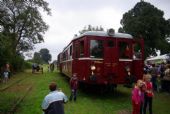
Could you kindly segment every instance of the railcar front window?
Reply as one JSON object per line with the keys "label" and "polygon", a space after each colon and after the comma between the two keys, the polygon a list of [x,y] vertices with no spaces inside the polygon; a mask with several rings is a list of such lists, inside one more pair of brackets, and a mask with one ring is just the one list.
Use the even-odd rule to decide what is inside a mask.
{"label": "railcar front window", "polygon": [[90,43],[90,57],[97,58],[103,58],[103,41],[101,40],[91,40]]}
{"label": "railcar front window", "polygon": [[108,47],[110,47],[110,48],[114,47],[114,42],[111,40],[110,39],[107,43]]}
{"label": "railcar front window", "polygon": [[130,52],[130,47],[128,43],[126,42],[119,42],[119,57],[123,59],[129,59],[131,57]]}

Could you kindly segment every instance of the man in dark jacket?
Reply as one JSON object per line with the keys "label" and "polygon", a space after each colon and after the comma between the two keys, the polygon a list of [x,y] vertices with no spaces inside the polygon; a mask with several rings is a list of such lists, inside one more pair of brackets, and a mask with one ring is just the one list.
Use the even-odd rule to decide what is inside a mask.
{"label": "man in dark jacket", "polygon": [[50,91],[51,91],[44,99],[42,105],[42,109],[44,112],[44,114],[64,114],[64,108],[63,103],[67,102],[67,98],[63,92],[56,90],[57,86],[53,81],[49,86]]}

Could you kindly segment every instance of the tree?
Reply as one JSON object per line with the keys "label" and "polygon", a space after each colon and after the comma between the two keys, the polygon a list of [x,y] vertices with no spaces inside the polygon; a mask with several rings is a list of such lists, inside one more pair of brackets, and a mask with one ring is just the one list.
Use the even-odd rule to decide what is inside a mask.
{"label": "tree", "polygon": [[40,53],[36,52],[35,51],[33,58],[33,60],[34,62],[39,64],[43,62],[42,58],[41,57]]}
{"label": "tree", "polygon": [[119,28],[119,32],[125,32],[133,35],[134,37],[139,38],[143,37],[145,42],[145,54],[146,58],[147,56],[156,54],[156,51],[160,49],[162,54],[166,53],[170,50],[170,46],[166,40],[166,37],[170,35],[170,21],[166,20],[163,16],[164,16],[164,12],[147,2],[142,1],[140,2],[139,2],[130,10],[124,14],[122,20],[121,18],[121,22],[122,28]]}
{"label": "tree", "polygon": [[33,58],[32,62],[33,61],[36,63],[40,64],[45,63],[49,63],[50,60],[51,62],[51,54],[50,54],[48,49],[44,48],[42,49],[38,52],[35,52]]}
{"label": "tree", "polygon": [[39,51],[39,52],[41,56],[41,58],[45,63],[49,63],[50,60],[51,62],[51,54],[50,54],[48,49],[44,48]]}
{"label": "tree", "polygon": [[0,3],[0,28],[3,28],[3,34],[13,40],[11,46],[12,44],[13,53],[19,52],[21,51],[25,51],[33,49],[34,44],[43,42],[43,35],[48,28],[48,26],[43,20],[39,11],[40,7],[42,9],[49,14],[51,13],[49,8],[48,7],[48,3],[43,0],[1,0]]}
{"label": "tree", "polygon": [[12,50],[11,45],[12,39],[6,36],[1,32],[0,33],[0,68],[4,66],[5,66],[6,63],[9,63],[11,67],[10,71],[11,70],[13,72],[19,71],[23,70],[25,64],[24,63],[24,59],[22,54],[21,53],[15,54],[15,57],[13,53],[11,53]]}
{"label": "tree", "polygon": [[10,40],[9,42],[10,39],[6,37],[1,33],[0,34],[0,67],[6,64],[7,61],[9,61],[11,55],[10,50],[10,46],[9,44]]}

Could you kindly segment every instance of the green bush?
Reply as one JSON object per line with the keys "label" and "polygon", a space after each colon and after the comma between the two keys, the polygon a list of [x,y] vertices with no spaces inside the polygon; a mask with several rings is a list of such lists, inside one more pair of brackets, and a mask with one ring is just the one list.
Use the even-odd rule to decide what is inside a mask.
{"label": "green bush", "polygon": [[30,69],[32,67],[32,63],[27,61],[24,61],[24,69]]}
{"label": "green bush", "polygon": [[17,55],[16,56],[11,58],[10,62],[12,67],[12,70],[15,72],[23,71],[24,69],[24,59],[21,57]]}

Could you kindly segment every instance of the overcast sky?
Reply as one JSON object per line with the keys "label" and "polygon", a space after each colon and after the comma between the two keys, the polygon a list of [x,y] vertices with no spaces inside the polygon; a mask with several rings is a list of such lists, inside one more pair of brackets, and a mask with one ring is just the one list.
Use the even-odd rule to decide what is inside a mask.
{"label": "overcast sky", "polygon": [[[35,51],[39,51],[41,48],[45,48],[49,49],[49,50],[52,55],[52,60],[58,59],[57,58],[57,56],[63,49],[72,39],[75,33],[76,35],[80,29],[81,30],[86,26],[90,24],[90,25],[95,26],[102,26],[105,30],[110,28],[114,28],[117,31],[120,26],[120,20],[122,19],[122,15],[126,12],[134,7],[136,3],[140,1],[141,0],[45,0],[49,3],[49,7],[51,8],[52,15],[48,16],[44,14],[42,14],[44,20],[49,26],[49,30],[45,33],[44,38],[45,42],[40,44],[38,44],[34,47],[36,47]],[[149,2],[155,6],[163,11],[164,11],[164,16],[166,19],[170,18],[170,0],[144,0]]]}

